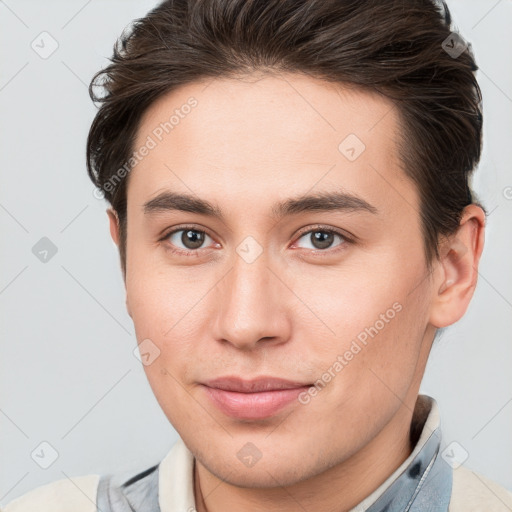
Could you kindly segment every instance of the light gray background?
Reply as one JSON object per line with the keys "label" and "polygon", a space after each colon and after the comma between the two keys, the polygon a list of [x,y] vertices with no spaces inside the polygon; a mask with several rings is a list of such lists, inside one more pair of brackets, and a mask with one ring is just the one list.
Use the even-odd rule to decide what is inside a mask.
{"label": "light gray background", "polygon": [[[1,157],[0,220],[2,239],[0,293],[2,324],[0,368],[0,468],[0,504],[4,504],[39,485],[70,476],[141,470],[159,462],[178,437],[157,404],[139,361],[133,355],[136,344],[132,322],[125,310],[124,291],[116,248],[109,236],[105,201],[96,199],[85,169],[85,139],[95,111],[85,88],[94,72],[106,64],[116,37],[131,20],[144,15],[156,2],[147,0],[72,0],[50,1],[0,0],[0,81]],[[436,398],[441,410],[445,446],[455,440],[470,454],[465,464],[512,490],[512,241],[512,142],[511,0],[451,0],[449,4],[458,30],[472,44],[479,66],[478,78],[483,91],[485,124],[484,153],[473,185],[490,212],[479,281],[473,301],[464,319],[444,333],[432,353],[421,391]],[[47,469],[42,469],[30,456],[43,440],[53,445],[60,457]],[[31,42],[46,30],[60,45],[53,54],[44,60],[31,47]],[[48,237],[59,250],[47,263],[40,262],[31,249],[42,237]]]}

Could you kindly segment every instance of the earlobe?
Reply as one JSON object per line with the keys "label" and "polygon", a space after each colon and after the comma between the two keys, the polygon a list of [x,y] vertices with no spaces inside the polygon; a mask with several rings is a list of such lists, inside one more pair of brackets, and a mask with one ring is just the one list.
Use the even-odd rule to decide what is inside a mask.
{"label": "earlobe", "polygon": [[109,219],[110,232],[112,239],[117,246],[119,246],[119,219],[115,210],[109,207],[106,211],[108,215]]}
{"label": "earlobe", "polygon": [[434,285],[435,295],[431,304],[430,323],[437,328],[446,327],[458,321],[466,311],[475,289],[478,275],[478,266],[484,243],[485,214],[479,206],[472,204],[465,208],[458,231],[453,235],[447,238],[440,248],[440,255],[439,264],[441,268],[439,275],[438,284]]}

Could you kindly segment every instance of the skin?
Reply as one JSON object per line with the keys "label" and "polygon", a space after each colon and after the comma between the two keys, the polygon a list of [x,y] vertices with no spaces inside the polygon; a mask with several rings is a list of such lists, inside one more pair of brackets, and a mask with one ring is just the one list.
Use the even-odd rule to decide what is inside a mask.
{"label": "skin", "polygon": [[[384,97],[340,84],[328,84],[308,76],[285,74],[196,82],[169,93],[150,106],[140,123],[135,147],[140,147],[155,128],[193,95],[199,103],[130,173],[128,185],[126,301],[139,343],[148,338],[160,349],[160,356],[144,368],[151,387],[166,416],[195,456],[194,483],[197,511],[221,512],[229,509],[249,511],[350,510],[383,483],[412,452],[408,429],[436,328],[451,325],[464,315],[476,285],[478,264],[484,241],[484,211],[474,204],[465,208],[458,232],[440,243],[440,257],[429,274],[425,261],[417,189],[401,168],[395,141],[400,127],[396,108]],[[306,406],[297,401],[266,420],[244,421],[225,415],[210,402],[200,382],[216,377],[236,374],[247,380],[264,374],[313,384],[350,346],[359,333],[376,322],[396,302],[403,307]],[[376,214],[365,211],[308,211],[276,219],[271,216],[274,203],[312,193],[341,191],[359,196],[379,210]],[[223,211],[223,220],[196,213],[171,210],[144,215],[143,204],[165,190],[189,194],[210,201]],[[315,246],[310,234],[320,231],[317,224],[350,234],[355,240],[352,244],[336,234],[328,246]],[[165,239],[161,237],[184,224],[207,234],[200,248],[184,244],[181,231]],[[367,146],[357,159],[351,162],[337,148],[351,132]],[[254,238],[264,251],[250,264],[235,251],[248,235]],[[241,463],[236,453],[250,441],[263,456],[251,468]],[[108,209],[112,239],[119,244],[119,229],[115,212]],[[196,251],[190,255],[172,253],[171,248]]]}

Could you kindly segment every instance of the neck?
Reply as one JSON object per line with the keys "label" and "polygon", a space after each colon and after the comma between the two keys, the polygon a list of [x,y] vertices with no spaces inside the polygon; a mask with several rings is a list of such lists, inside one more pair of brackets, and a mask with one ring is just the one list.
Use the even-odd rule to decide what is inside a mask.
{"label": "neck", "polygon": [[391,420],[379,434],[354,455],[324,472],[313,477],[286,487],[264,488],[241,488],[220,479],[211,473],[196,458],[194,465],[194,489],[197,512],[219,512],[231,509],[253,512],[281,512],[296,511],[299,505],[301,509],[322,512],[332,511],[347,512],[356,506],[381,485],[409,456],[413,449],[410,437],[410,430],[414,404],[410,407],[403,404]]}

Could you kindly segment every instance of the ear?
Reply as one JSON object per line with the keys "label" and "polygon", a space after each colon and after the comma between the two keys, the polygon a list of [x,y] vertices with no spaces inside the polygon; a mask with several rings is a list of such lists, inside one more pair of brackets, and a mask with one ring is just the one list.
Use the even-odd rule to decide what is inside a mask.
{"label": "ear", "polygon": [[[108,215],[109,220],[110,232],[112,239],[119,248],[119,241],[120,237],[119,230],[119,219],[116,211],[109,207],[106,211]],[[132,314],[128,298],[128,294],[126,294],[126,305],[127,311],[130,317],[132,317]],[[126,286],[126,278],[125,271],[123,268],[123,279]]]}
{"label": "ear", "polygon": [[484,242],[485,214],[481,207],[471,204],[464,209],[458,230],[455,234],[450,236],[441,244],[438,271],[434,280],[434,295],[430,311],[430,323],[437,328],[446,327],[458,321],[465,313],[472,297],[477,283],[479,261],[483,250]]}
{"label": "ear", "polygon": [[110,232],[112,239],[117,246],[119,246],[119,219],[116,211],[109,207],[106,211],[109,218]]}

